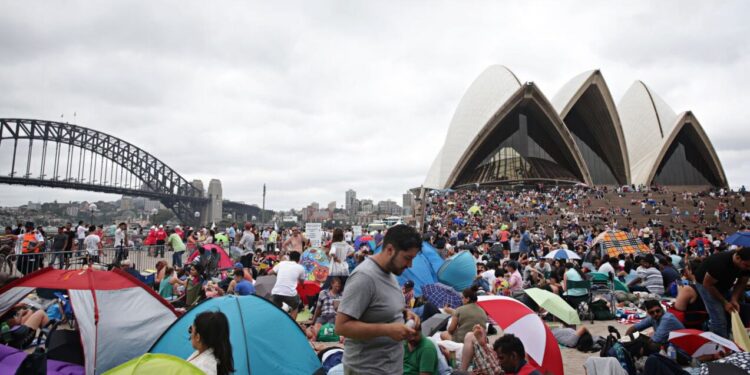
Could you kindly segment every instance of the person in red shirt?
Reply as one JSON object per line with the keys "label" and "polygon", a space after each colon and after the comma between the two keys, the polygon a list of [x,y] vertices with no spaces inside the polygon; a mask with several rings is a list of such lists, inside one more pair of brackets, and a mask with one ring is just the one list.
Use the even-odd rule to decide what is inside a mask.
{"label": "person in red shirt", "polygon": [[144,245],[148,246],[152,246],[156,244],[156,236],[155,238],[156,232],[156,227],[152,226],[149,231],[147,235],[145,240],[143,242]]}
{"label": "person in red shirt", "polygon": [[156,245],[156,250],[154,255],[155,257],[159,256],[164,258],[164,246],[166,242],[167,234],[162,224],[158,228],[155,233]]}
{"label": "person in red shirt", "polygon": [[178,225],[179,226],[175,226],[174,230],[177,235],[184,241],[185,239],[184,233],[180,226]]}

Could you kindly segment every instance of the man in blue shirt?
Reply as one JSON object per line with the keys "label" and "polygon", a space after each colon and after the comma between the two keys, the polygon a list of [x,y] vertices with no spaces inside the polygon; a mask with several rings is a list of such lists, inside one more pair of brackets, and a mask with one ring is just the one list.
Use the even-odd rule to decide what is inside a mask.
{"label": "man in blue shirt", "polygon": [[249,281],[244,278],[244,272],[242,269],[238,270],[236,269],[234,272],[235,285],[234,288],[234,293],[241,296],[255,294],[256,291],[254,285]]}
{"label": "man in blue shirt", "polygon": [[658,300],[646,300],[643,304],[649,316],[640,322],[633,325],[628,328],[625,334],[629,335],[636,331],[641,331],[653,326],[654,331],[650,338],[650,352],[658,352],[660,347],[668,342],[669,333],[672,331],[685,328],[683,324],[672,314],[664,311]]}
{"label": "man in blue shirt", "polygon": [[529,253],[531,249],[530,250],[531,244],[531,239],[529,234],[524,225],[520,228],[521,236],[521,237],[519,245],[519,252],[522,253]]}

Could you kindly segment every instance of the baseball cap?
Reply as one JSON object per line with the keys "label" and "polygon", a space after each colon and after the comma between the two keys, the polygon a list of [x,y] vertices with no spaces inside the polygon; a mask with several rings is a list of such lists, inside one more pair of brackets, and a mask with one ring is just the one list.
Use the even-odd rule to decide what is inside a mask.
{"label": "baseball cap", "polygon": [[234,268],[244,268],[244,265],[240,262],[238,262],[234,264]]}

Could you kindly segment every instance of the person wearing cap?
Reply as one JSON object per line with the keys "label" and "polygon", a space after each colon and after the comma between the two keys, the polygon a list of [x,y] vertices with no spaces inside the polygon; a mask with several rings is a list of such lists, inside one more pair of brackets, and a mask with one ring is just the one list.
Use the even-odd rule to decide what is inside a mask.
{"label": "person wearing cap", "polygon": [[41,267],[41,244],[38,240],[36,231],[35,231],[33,222],[25,222],[25,232],[21,237],[21,256],[18,257],[17,262],[17,269],[24,275],[34,271]]}
{"label": "person wearing cap", "polygon": [[636,271],[637,277],[628,284],[629,289],[632,291],[649,292],[660,296],[664,294],[664,290],[663,277],[661,273],[655,266],[655,258],[652,254],[648,254],[641,258],[640,265]]}
{"label": "person wearing cap", "polygon": [[252,282],[245,279],[244,270],[241,268],[235,268],[232,274],[234,278],[230,284],[227,292],[242,296],[255,294],[256,290]]}
{"label": "person wearing cap", "polygon": [[159,225],[159,228],[156,230],[155,235],[156,245],[154,257],[159,256],[164,258],[164,249],[167,237],[167,234],[165,230],[163,225]]}

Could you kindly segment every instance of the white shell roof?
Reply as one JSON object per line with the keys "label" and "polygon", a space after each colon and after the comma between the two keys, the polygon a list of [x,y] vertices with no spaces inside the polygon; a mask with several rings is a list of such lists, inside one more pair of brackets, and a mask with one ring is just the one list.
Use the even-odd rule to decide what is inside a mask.
{"label": "white shell roof", "polygon": [[480,131],[496,112],[515,92],[521,88],[521,83],[509,69],[500,65],[492,65],[475,79],[462,98],[454,114],[449,127],[445,142],[428,172],[424,185],[430,188],[444,188],[447,179],[462,155]]}
{"label": "white shell roof", "polygon": [[659,153],[675,125],[677,120],[677,115],[667,104],[641,81],[636,81],[627,91],[618,105],[619,114],[626,141],[631,171],[631,184],[648,184],[648,176],[657,160]]}
{"label": "white shell roof", "polygon": [[562,114],[565,108],[582,88],[584,84],[591,76],[597,72],[596,70],[591,70],[582,73],[574,77],[563,86],[552,99],[551,103],[558,114]]}

